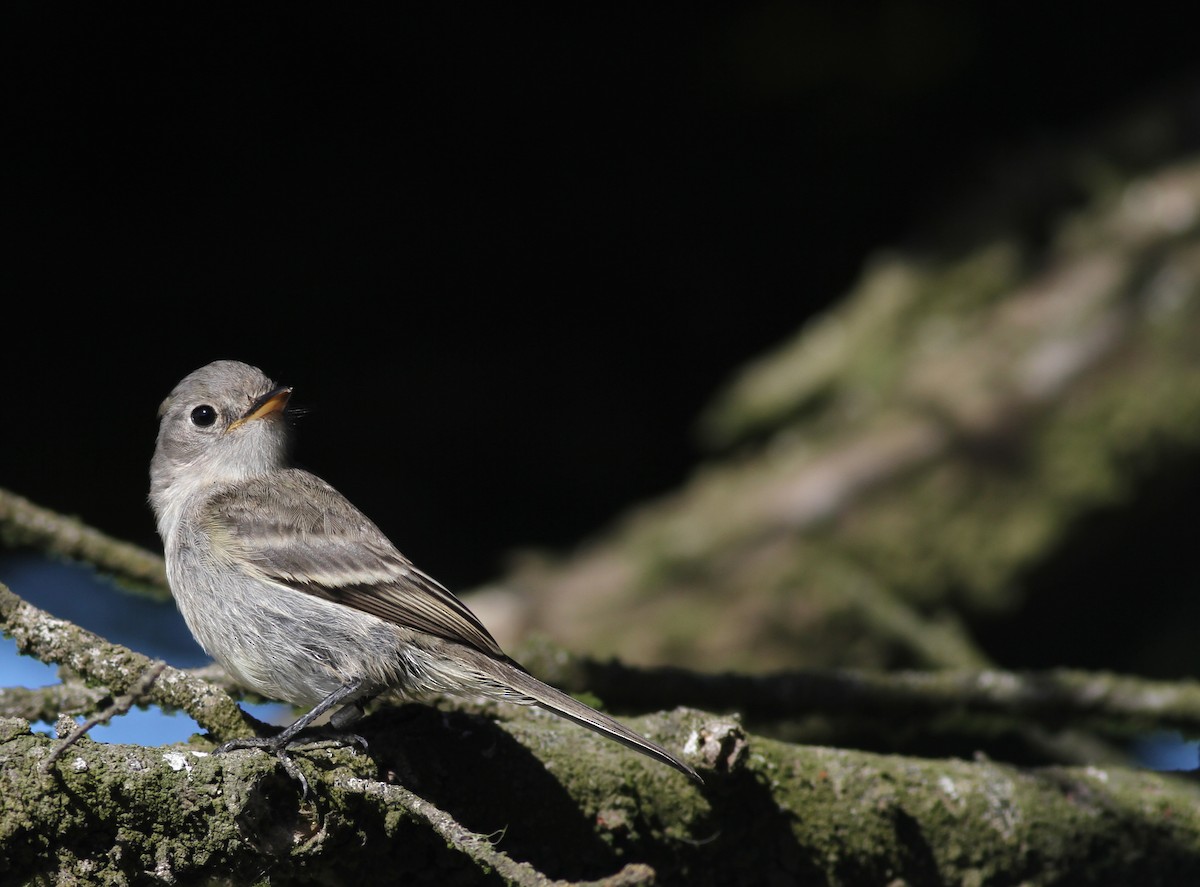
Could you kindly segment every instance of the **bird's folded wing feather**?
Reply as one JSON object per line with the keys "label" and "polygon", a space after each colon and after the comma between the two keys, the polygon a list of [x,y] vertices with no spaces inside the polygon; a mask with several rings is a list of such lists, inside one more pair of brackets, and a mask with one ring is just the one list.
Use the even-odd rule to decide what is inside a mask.
{"label": "bird's folded wing feather", "polygon": [[412,565],[373,523],[331,486],[308,472],[293,469],[250,481],[211,499],[202,518],[219,555],[258,579],[342,604],[405,627],[471,646],[489,655],[505,657],[499,646],[474,614],[447,589]]}

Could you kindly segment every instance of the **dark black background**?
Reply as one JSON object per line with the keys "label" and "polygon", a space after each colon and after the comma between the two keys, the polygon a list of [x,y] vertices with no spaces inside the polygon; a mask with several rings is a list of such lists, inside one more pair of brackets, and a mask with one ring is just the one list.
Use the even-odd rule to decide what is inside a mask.
{"label": "dark black background", "polygon": [[1117,16],[1032,5],[800,4],[582,6],[430,5],[374,19],[340,7],[262,6],[221,13],[201,7],[10,9],[8,35],[17,47],[6,130],[8,235],[2,336],[5,398],[0,416],[0,485],[139,543],[157,545],[145,496],[157,405],[183,374],[215,358],[242,358],[297,389],[299,460],[344,490],[425,569],[458,589],[490,578],[514,546],[565,547],[604,525],[627,504],[677,486],[698,460],[693,428],[699,410],[739,365],[781,341],[846,290],[874,251],[908,244],[949,206],[995,184],[987,178],[1007,154],[1076,137],[1087,126],[1197,73],[1195,31],[1146,5]]}

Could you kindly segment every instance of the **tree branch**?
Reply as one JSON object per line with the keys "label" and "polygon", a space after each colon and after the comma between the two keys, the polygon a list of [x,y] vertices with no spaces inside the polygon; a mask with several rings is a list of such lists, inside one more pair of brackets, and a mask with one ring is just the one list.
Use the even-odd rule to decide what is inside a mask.
{"label": "tree branch", "polygon": [[615,660],[602,661],[543,646],[532,646],[522,660],[539,675],[573,692],[593,692],[608,704],[622,710],[651,711],[675,704],[738,712],[748,720],[761,723],[816,714],[871,716],[883,719],[991,715],[1047,726],[1088,726],[1123,735],[1154,729],[1174,729],[1200,737],[1200,681],[1157,681],[1109,673],[1064,669],[1036,672],[960,669],[884,672],[855,669],[798,670],[756,675],[733,673],[708,674],[675,667],[634,667]]}
{"label": "tree branch", "polygon": [[[296,880],[348,883],[385,870],[397,881],[418,877],[443,883],[542,884],[563,881],[760,884],[768,881],[866,883],[1049,883],[1057,871],[1083,883],[1145,883],[1146,858],[1181,884],[1200,879],[1200,785],[1195,780],[1117,768],[1019,768],[986,761],[933,760],[791,745],[743,733],[730,721],[684,709],[650,724],[688,738],[687,753],[708,759],[705,788],[535,711],[505,707],[501,719],[415,707],[366,719],[372,757],[324,744],[296,753],[314,791],[307,800],[270,754],[248,750],[217,757],[178,745],[158,749],[80,741],[46,777],[38,769],[55,744],[12,719],[0,721],[0,770],[5,807],[0,819],[10,876],[28,880],[51,864],[58,876],[136,879],[148,871],[161,881],[191,882],[208,878]],[[404,789],[393,783],[404,772]]]}
{"label": "tree branch", "polygon": [[[91,683],[102,685],[117,695],[131,692],[145,673],[156,666],[154,661],[121,645],[112,643],[65,620],[59,619],[25,602],[5,586],[0,583],[0,631],[16,640],[18,651],[47,663],[61,664]],[[229,695],[217,687],[184,671],[167,667],[147,692],[146,699],[167,709],[184,711],[219,741],[251,734],[263,725],[243,711]]]}
{"label": "tree branch", "polygon": [[64,516],[36,504],[0,487],[0,542],[9,547],[32,547],[53,554],[88,563],[99,569],[133,581],[160,597],[169,596],[163,558],[140,547],[108,536],[76,519]]}

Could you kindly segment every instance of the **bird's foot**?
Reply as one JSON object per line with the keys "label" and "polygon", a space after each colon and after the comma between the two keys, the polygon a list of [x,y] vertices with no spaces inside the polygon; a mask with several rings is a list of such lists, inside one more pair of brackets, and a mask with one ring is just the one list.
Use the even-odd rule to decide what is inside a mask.
{"label": "bird's foot", "polygon": [[316,741],[281,735],[273,737],[246,737],[229,740],[215,749],[212,753],[218,755],[241,749],[261,749],[274,755],[288,775],[301,785],[301,798],[306,798],[309,793],[309,783],[295,762],[290,752],[291,748],[301,745],[335,747],[357,746],[364,754],[368,748],[367,740],[358,734],[336,732]]}

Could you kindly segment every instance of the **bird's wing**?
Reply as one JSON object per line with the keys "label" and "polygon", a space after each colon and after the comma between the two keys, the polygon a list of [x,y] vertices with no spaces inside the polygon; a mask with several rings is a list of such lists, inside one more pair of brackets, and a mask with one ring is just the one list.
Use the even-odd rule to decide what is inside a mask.
{"label": "bird's wing", "polygon": [[394,547],[384,534],[337,490],[308,472],[293,469],[259,478],[219,494],[208,503],[201,518],[212,539],[217,556],[261,580],[351,607],[391,622],[473,647],[488,655],[505,657],[499,646],[475,615],[451,592],[417,568]]}

